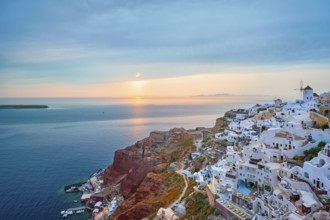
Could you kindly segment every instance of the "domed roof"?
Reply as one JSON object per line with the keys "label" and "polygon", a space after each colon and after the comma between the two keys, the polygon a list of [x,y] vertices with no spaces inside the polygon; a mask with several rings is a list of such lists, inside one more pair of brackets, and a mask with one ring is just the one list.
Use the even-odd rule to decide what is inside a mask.
{"label": "domed roof", "polygon": [[180,204],[178,204],[176,208],[177,215],[180,217],[186,214],[186,209],[184,205]]}
{"label": "domed roof", "polygon": [[309,85],[308,86],[303,89],[305,90],[313,90]]}

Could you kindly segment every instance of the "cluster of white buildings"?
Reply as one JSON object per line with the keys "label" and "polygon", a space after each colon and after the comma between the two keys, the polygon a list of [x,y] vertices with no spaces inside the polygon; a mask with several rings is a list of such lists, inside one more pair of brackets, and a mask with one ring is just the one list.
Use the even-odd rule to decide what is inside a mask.
{"label": "cluster of white buildings", "polygon": [[[192,175],[198,185],[205,185],[209,197],[210,203],[218,208],[224,217],[242,219],[252,218],[256,220],[281,219],[316,219],[320,216],[326,216],[322,210],[330,210],[330,129],[314,129],[318,117],[311,116],[311,112],[315,114],[319,109],[319,96],[313,92],[312,88],[308,86],[303,89],[303,99],[290,103],[283,103],[281,99],[276,99],[272,105],[257,105],[249,109],[237,111],[236,116],[231,117],[229,127],[223,132],[215,134],[215,138],[232,142],[235,146],[228,146],[226,155],[215,164],[211,165]],[[316,157],[299,165],[298,158],[303,159],[306,151],[318,146],[324,146]],[[327,93],[323,93],[322,98],[327,97]]]}
{"label": "cluster of white buildings", "polygon": [[298,177],[307,181],[314,187],[317,189],[322,190],[325,192],[328,197],[330,197],[330,144],[328,143],[318,154],[318,156],[309,161],[306,161],[303,165],[303,167],[299,167],[297,166],[292,168],[292,173]]}

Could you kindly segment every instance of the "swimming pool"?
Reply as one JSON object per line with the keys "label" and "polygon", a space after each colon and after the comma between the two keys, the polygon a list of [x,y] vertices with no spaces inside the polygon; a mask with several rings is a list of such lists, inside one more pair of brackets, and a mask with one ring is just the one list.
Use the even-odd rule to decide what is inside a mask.
{"label": "swimming pool", "polygon": [[238,191],[245,196],[249,195],[251,191],[252,190],[249,190],[246,186],[245,182],[243,180],[239,180],[238,184],[239,186]]}

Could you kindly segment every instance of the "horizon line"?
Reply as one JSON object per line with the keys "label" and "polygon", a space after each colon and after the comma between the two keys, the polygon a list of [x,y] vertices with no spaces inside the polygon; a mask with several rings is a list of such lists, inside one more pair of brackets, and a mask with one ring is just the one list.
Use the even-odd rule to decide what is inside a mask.
{"label": "horizon line", "polygon": [[257,94],[236,94],[223,93],[219,94],[204,94],[185,96],[124,96],[120,97],[120,96],[115,97],[109,96],[70,96],[66,97],[62,96],[53,96],[45,97],[41,96],[37,97],[38,96],[32,97],[26,97],[22,96],[12,97],[1,97],[0,95],[0,99],[30,99],[28,98],[34,99],[32,98],[40,99],[45,98],[50,99],[55,98],[53,99],[59,98],[63,99],[68,98],[68,99],[73,98],[81,99],[88,98],[103,98],[122,99],[135,99],[139,98],[144,99],[150,99],[157,98],[161,99],[168,98],[200,98],[219,97],[239,96],[265,96],[269,97],[274,96],[275,98],[275,95]]}

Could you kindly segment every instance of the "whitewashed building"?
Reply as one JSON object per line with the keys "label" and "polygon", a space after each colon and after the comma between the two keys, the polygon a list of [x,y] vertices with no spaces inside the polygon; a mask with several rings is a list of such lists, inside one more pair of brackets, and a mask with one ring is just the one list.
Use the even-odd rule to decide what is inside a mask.
{"label": "whitewashed building", "polygon": [[291,168],[293,173],[298,172],[298,176],[308,181],[312,185],[318,189],[325,190],[327,191],[327,195],[330,197],[330,143],[328,143],[318,154],[318,156],[309,161],[304,162],[304,164],[302,168],[298,167]]}

